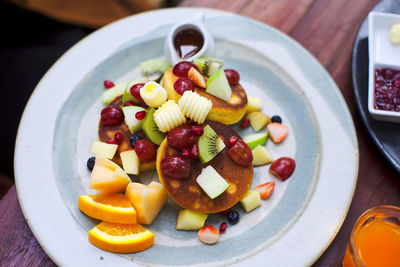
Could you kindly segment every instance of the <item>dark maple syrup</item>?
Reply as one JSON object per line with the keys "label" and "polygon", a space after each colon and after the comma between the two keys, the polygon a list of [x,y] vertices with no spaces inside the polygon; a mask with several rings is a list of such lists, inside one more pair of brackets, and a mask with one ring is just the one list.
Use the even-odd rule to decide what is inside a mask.
{"label": "dark maple syrup", "polygon": [[186,59],[194,55],[198,52],[200,51],[204,44],[204,38],[201,32],[194,28],[187,28],[189,29],[184,29],[178,32],[175,36],[173,42],[174,40],[174,46],[180,58],[185,59]]}

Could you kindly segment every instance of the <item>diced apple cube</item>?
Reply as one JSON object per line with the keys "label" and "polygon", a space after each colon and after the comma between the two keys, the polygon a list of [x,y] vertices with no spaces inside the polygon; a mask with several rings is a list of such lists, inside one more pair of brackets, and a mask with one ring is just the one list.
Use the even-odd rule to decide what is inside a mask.
{"label": "diced apple cube", "polygon": [[248,103],[246,109],[246,114],[256,111],[258,111],[262,109],[263,105],[262,100],[256,97],[248,96],[247,97]]}
{"label": "diced apple cube", "polygon": [[263,113],[258,111],[255,111],[250,113],[245,117],[250,120],[250,124],[254,131],[258,132],[259,131],[269,123],[271,119],[270,117]]}
{"label": "diced apple cube", "polygon": [[108,159],[104,158],[97,158],[96,156],[95,164],[91,174],[90,181],[90,187],[93,189],[99,190],[103,193],[110,193],[123,192],[128,184],[131,181],[128,175],[124,172],[120,166]]}
{"label": "diced apple cube", "polygon": [[258,145],[252,150],[253,156],[253,165],[256,166],[265,165],[270,163],[274,160],[273,159],[269,151],[264,146]]}
{"label": "diced apple cube", "polygon": [[199,185],[210,198],[213,199],[217,197],[221,194],[229,187],[229,183],[227,183],[225,179],[210,165],[208,166],[202,170],[201,174],[196,178],[196,181]]}
{"label": "diced apple cube", "polygon": [[176,227],[177,230],[197,230],[203,227],[206,220],[208,216],[207,214],[201,213],[195,211],[184,209],[186,210],[180,210],[177,218]]}
{"label": "diced apple cube", "polygon": [[140,161],[135,151],[136,150],[131,149],[133,150],[129,150],[121,152],[120,151],[120,155],[124,171],[128,174],[138,175],[139,173],[139,169]]}
{"label": "diced apple cube", "polygon": [[98,141],[93,141],[91,145],[90,152],[92,154],[96,157],[101,158],[105,158],[112,159],[114,156],[118,148],[118,145],[114,144],[109,144],[104,142]]}
{"label": "diced apple cube", "polygon": [[136,211],[138,216],[138,223],[150,225],[159,213],[166,202],[167,196],[164,186],[156,182],[152,182],[147,186],[143,184],[139,183],[131,182],[127,187],[125,193],[128,197],[132,205]]}
{"label": "diced apple cube", "polygon": [[249,212],[260,206],[261,206],[261,202],[260,193],[254,190],[249,189],[244,195],[240,201],[241,205],[242,205],[246,212]]}

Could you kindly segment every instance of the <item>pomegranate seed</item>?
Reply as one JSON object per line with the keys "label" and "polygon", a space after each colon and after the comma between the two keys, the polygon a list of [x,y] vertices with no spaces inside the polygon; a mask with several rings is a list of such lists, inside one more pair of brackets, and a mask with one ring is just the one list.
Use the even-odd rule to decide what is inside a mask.
{"label": "pomegranate seed", "polygon": [[113,138],[110,139],[110,141],[109,139],[107,143],[110,144],[117,144],[117,141]]}
{"label": "pomegranate seed", "polygon": [[232,147],[237,142],[238,138],[236,136],[232,136],[227,140],[226,145],[228,148]]}
{"label": "pomegranate seed", "polygon": [[138,120],[142,120],[144,119],[146,115],[146,111],[140,111],[135,114],[135,118]]}
{"label": "pomegranate seed", "polygon": [[245,128],[249,126],[250,120],[248,119],[244,119],[239,126],[241,128]]}
{"label": "pomegranate seed", "polygon": [[228,215],[231,210],[232,209],[228,209],[226,210],[225,210],[219,213],[222,214],[220,215],[227,216]]}
{"label": "pomegranate seed", "polygon": [[118,143],[116,144],[119,144],[123,141],[124,137],[122,133],[120,132],[116,132],[113,139]]}
{"label": "pomegranate seed", "polygon": [[188,158],[189,156],[189,150],[185,148],[183,149],[182,150],[182,154],[181,152],[182,156],[183,156]]}
{"label": "pomegranate seed", "polygon": [[137,104],[133,101],[128,101],[123,105],[128,106],[134,106]]}
{"label": "pomegranate seed", "polygon": [[202,136],[204,132],[203,128],[199,126],[194,126],[193,125],[192,130],[194,134],[194,135],[198,136]]}
{"label": "pomegranate seed", "polygon": [[224,233],[227,227],[227,223],[225,222],[223,222],[219,227],[219,229],[220,233]]}
{"label": "pomegranate seed", "polygon": [[115,85],[112,81],[108,80],[105,80],[104,83],[104,87],[107,89],[109,89],[115,86]]}
{"label": "pomegranate seed", "polygon": [[197,159],[199,158],[199,154],[197,145],[193,145],[190,150],[189,153],[189,157],[192,159]]}

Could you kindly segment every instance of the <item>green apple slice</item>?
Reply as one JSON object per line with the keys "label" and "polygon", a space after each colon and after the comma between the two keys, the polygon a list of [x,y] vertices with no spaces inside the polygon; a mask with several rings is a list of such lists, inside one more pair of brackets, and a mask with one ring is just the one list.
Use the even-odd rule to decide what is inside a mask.
{"label": "green apple slice", "polygon": [[195,211],[184,209],[186,210],[180,210],[177,218],[176,227],[177,230],[197,230],[203,227],[206,220],[208,216],[208,214],[200,213]]}
{"label": "green apple slice", "polygon": [[125,123],[126,123],[132,135],[133,134],[134,134],[141,129],[143,121],[144,120],[137,120],[135,116],[136,113],[141,111],[145,111],[145,109],[141,107],[137,106],[124,106],[122,108],[124,115],[125,119]]}
{"label": "green apple slice", "polygon": [[211,199],[214,199],[224,192],[229,186],[229,185],[223,177],[210,165],[208,166],[202,170],[201,174],[196,178],[196,181],[199,185],[204,191]]}
{"label": "green apple slice", "polygon": [[210,76],[206,83],[206,89],[205,91],[210,94],[226,101],[230,99],[232,93],[231,88],[225,75],[224,70],[220,68]]}
{"label": "green apple slice", "polygon": [[130,92],[130,88],[134,85],[142,82],[137,80],[133,80],[129,82],[128,82],[124,90],[122,97],[122,102],[123,106],[126,102],[130,101],[134,101],[135,103],[139,103],[141,102],[134,97],[132,95]]}
{"label": "green apple slice", "polygon": [[243,139],[251,149],[254,149],[257,145],[261,145],[261,146],[265,145],[266,142],[268,138],[268,132],[264,132],[266,133],[258,133],[245,136]]}
{"label": "green apple slice", "polygon": [[261,206],[261,201],[260,194],[258,191],[252,190],[248,190],[243,196],[241,200],[240,201],[241,205],[242,205],[246,212],[249,212],[260,206]]}
{"label": "green apple slice", "polygon": [[107,105],[112,102],[115,98],[123,94],[126,86],[126,83],[121,83],[103,92],[102,97],[103,102]]}

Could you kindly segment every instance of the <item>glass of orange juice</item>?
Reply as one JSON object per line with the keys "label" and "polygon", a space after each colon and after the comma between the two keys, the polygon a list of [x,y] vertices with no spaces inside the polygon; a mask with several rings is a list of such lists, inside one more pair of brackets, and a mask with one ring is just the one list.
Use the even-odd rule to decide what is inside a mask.
{"label": "glass of orange juice", "polygon": [[380,206],[369,209],[360,216],[353,227],[345,256],[342,263],[344,267],[362,266],[371,267],[379,266],[392,267],[400,267],[400,208],[395,206]]}

